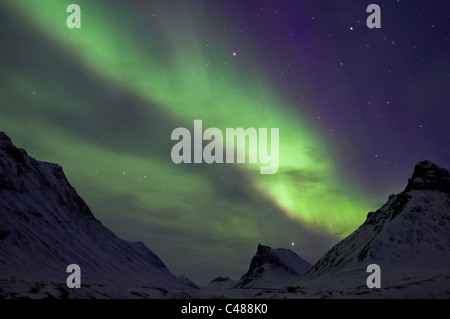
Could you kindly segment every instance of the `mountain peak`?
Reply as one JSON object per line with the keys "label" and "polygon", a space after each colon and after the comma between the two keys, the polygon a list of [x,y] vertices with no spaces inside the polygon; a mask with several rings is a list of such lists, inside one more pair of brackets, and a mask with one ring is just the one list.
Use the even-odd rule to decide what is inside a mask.
{"label": "mountain peak", "polygon": [[271,247],[258,244],[256,255],[252,259],[247,273],[243,275],[235,287],[244,287],[269,286],[287,278],[298,278],[311,268],[311,264],[303,259],[290,249],[272,249]]}
{"label": "mountain peak", "polygon": [[424,274],[430,269],[447,268],[450,261],[450,238],[448,234],[450,230],[450,172],[429,161],[422,161],[417,164],[411,177],[404,191],[396,195],[391,195],[386,203],[377,211],[369,213],[366,220],[359,228],[328,251],[303,278],[309,278],[347,272],[357,269],[358,272],[364,271],[364,267],[372,263],[383,265],[384,273],[394,276],[408,268],[420,269],[416,272]]}
{"label": "mountain peak", "polygon": [[9,139],[9,138],[6,134],[5,132],[0,131],[0,140]]}
{"label": "mountain peak", "polygon": [[231,279],[230,277],[223,277],[219,276],[211,281],[210,282],[206,287],[206,288],[211,289],[228,289],[232,287],[236,284],[236,281]]}
{"label": "mountain peak", "polygon": [[448,170],[437,165],[429,161],[425,160],[420,162],[415,166],[414,171],[412,177],[408,181],[405,191],[418,190],[437,190],[446,193],[450,194],[450,174]]}
{"label": "mountain peak", "polygon": [[[66,281],[65,272],[68,265],[74,263],[83,267],[83,284],[95,285],[100,288],[104,286],[108,294],[122,293],[124,287],[134,286],[139,287],[192,288],[193,284],[185,280],[177,279],[157,256],[141,242],[132,243],[119,238],[96,219],[87,205],[68,181],[61,166],[36,160],[28,155],[25,150],[16,147],[5,133],[0,132],[0,280],[2,284],[0,295],[14,295],[18,288],[13,283],[17,278],[30,286],[35,283],[49,282],[48,286],[62,284]],[[95,290],[85,290],[86,295],[97,294]],[[6,281],[12,283],[6,290],[2,287]],[[150,292],[160,296],[163,289]]]}
{"label": "mountain peak", "polygon": [[[288,272],[295,273],[291,268],[281,262],[280,258],[277,253],[277,251],[268,246],[263,246],[265,245],[258,244],[257,250],[256,254],[252,260],[248,272],[251,273],[257,269],[265,264],[269,264],[278,267],[282,268],[288,271]],[[288,251],[287,249],[282,251]],[[281,251],[281,249],[277,250]]]}
{"label": "mountain peak", "polygon": [[[0,131],[0,154],[2,158],[8,158],[14,161],[18,164],[25,164],[24,161],[24,155],[26,155],[27,154],[25,150],[18,148],[16,148],[13,144],[11,140],[5,133]],[[0,164],[2,164],[1,162],[0,160]]]}
{"label": "mountain peak", "polygon": [[222,277],[220,276],[216,278],[211,281],[211,283],[223,282],[227,282],[232,280],[231,279],[229,276],[225,277]]}

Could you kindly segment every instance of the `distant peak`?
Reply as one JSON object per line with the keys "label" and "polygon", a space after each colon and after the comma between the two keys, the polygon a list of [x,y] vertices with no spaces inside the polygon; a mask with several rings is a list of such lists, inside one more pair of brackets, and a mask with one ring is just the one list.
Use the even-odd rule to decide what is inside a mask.
{"label": "distant peak", "polygon": [[446,193],[450,193],[450,174],[448,170],[437,165],[429,161],[425,160],[420,162],[415,166],[414,171],[411,178],[409,179],[408,184],[405,190],[407,191],[416,190],[437,190],[442,191]]}
{"label": "distant peak", "polygon": [[216,278],[211,281],[210,283],[212,283],[227,282],[232,281],[230,277],[229,279],[229,276],[225,277],[222,277],[220,276]]}

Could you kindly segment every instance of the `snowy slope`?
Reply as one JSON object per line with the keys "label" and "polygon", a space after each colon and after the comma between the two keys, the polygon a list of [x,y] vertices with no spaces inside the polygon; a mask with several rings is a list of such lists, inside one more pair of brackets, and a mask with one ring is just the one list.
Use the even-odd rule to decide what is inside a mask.
{"label": "snowy slope", "polygon": [[[397,195],[391,195],[385,205],[375,212],[369,213],[367,219],[356,231],[333,247],[304,275],[299,279],[286,285],[285,289],[263,290],[252,296],[256,298],[446,298],[450,298],[450,175],[448,171],[428,161],[424,161],[417,164],[411,177],[404,191]],[[369,264],[378,264],[381,269],[380,278],[381,288],[371,289],[367,287],[366,281],[369,275],[366,271]]]}
{"label": "snowy slope", "polygon": [[[197,297],[270,298],[419,298],[450,298],[450,172],[427,161],[417,164],[404,192],[390,196],[386,204],[376,211],[368,214],[367,219],[356,231],[333,247],[313,266],[288,249],[274,249],[260,244],[247,272],[237,283],[228,278],[220,278],[210,283],[203,292],[185,277],[176,278],[155,254],[141,243],[133,243],[120,239],[98,221],[67,180],[60,165],[35,161],[23,150],[16,148],[5,134],[0,132],[0,298],[45,298],[49,296],[61,298],[185,298]],[[369,290],[366,285],[366,267],[373,262],[381,267],[382,289]],[[66,266],[73,263],[78,264],[82,272],[82,288],[69,290],[65,284],[67,277]]]}
{"label": "snowy slope", "polygon": [[[64,287],[68,274],[65,270],[69,264],[78,264],[81,268],[81,276],[84,287],[96,285],[100,287],[115,287],[119,288],[136,286],[153,288],[163,292],[170,288],[183,289],[189,286],[172,274],[158,257],[141,242],[132,243],[122,240],[101,224],[93,215],[87,206],[66,179],[61,166],[34,160],[23,150],[16,148],[5,134],[0,131],[0,279],[0,296],[10,295],[21,286],[27,287],[27,283],[38,283],[41,288],[47,284]],[[78,295],[83,294],[82,289],[76,289]],[[26,295],[22,290],[21,295]]]}
{"label": "snowy slope", "polygon": [[209,283],[208,284],[205,288],[214,290],[215,289],[227,289],[232,287],[236,285],[237,281],[233,280],[229,277],[217,277]]}
{"label": "snowy slope", "polygon": [[[418,163],[404,191],[396,195],[391,195],[385,205],[375,212],[369,213],[365,222],[349,236],[330,249],[313,267],[302,276],[293,276],[284,266],[287,262],[281,262],[280,254],[269,248],[258,247],[258,252],[253,260],[248,273],[244,275],[235,287],[248,289],[220,290],[221,295],[236,297],[240,292],[244,297],[261,298],[445,298],[450,298],[450,176],[449,171],[427,161]],[[378,264],[381,269],[381,288],[373,289],[368,288],[366,282],[369,275],[366,271],[369,264]]]}
{"label": "snowy slope", "polygon": [[249,288],[272,287],[279,286],[297,279],[310,269],[311,265],[289,249],[274,249],[259,244],[258,246],[256,255],[252,259],[248,272],[242,276],[234,288]]}
{"label": "snowy slope", "polygon": [[374,263],[379,264],[386,276],[395,278],[399,273],[404,274],[411,273],[417,275],[440,269],[445,270],[450,269],[450,175],[448,171],[425,160],[416,166],[413,175],[404,191],[397,195],[391,195],[386,204],[375,212],[369,213],[366,221],[353,233],[335,246],[321,258],[304,277],[311,278],[328,274],[340,273],[356,269],[365,269],[368,264]]}

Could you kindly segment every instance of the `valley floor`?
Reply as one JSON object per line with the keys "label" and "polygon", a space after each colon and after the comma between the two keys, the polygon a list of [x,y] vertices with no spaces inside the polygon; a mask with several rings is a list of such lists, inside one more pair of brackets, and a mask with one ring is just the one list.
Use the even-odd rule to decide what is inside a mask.
{"label": "valley floor", "polygon": [[38,299],[158,299],[322,299],[326,298],[337,299],[450,299],[450,270],[424,277],[406,277],[400,280],[384,281],[381,288],[369,289],[364,283],[348,280],[343,277],[335,278],[308,280],[300,280],[287,287],[235,289],[231,288],[221,289],[169,289],[150,287],[132,287],[128,288],[110,287],[103,285],[84,285],[79,289],[69,289],[64,285],[52,283],[48,284],[42,283],[31,283],[19,280],[0,280],[0,299],[21,299],[25,298]]}

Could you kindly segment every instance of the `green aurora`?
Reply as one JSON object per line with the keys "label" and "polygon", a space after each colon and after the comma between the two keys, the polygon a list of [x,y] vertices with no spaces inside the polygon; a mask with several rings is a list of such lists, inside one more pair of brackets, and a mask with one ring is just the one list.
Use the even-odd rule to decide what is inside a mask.
{"label": "green aurora", "polygon": [[[191,9],[184,3],[154,15],[148,7],[144,19],[140,19],[140,8],[113,1],[76,1],[82,7],[82,28],[77,30],[66,28],[66,7],[71,2],[50,0],[30,1],[17,0],[2,3],[3,19],[14,29],[16,40],[10,47],[17,62],[10,64],[2,63],[0,126],[21,147],[38,159],[60,163],[69,179],[92,209],[95,215],[123,237],[133,240],[142,240],[177,272],[175,249],[182,247],[193,259],[191,264],[209,259],[210,265],[221,264],[242,244],[252,253],[258,241],[271,245],[288,245],[295,240],[299,255],[313,244],[311,238],[327,237],[331,242],[352,232],[364,219],[371,207],[363,192],[340,172],[324,136],[302,115],[300,102],[284,98],[263,74],[268,61],[248,54],[248,50],[238,51],[233,41],[217,36],[214,28],[208,29],[203,26],[217,24],[221,17],[209,15],[198,5]],[[171,162],[170,151],[175,142],[170,139],[171,131],[177,127],[192,128],[194,119],[202,119],[204,127],[280,128],[280,166],[277,175],[260,175],[259,164],[175,164]],[[188,244],[190,237],[195,238],[197,247]],[[228,267],[241,274],[245,269]],[[158,0],[151,4],[161,8]],[[1,37],[9,37],[3,29]],[[320,252],[329,247],[319,246]],[[305,254],[311,259],[319,256]]]}

